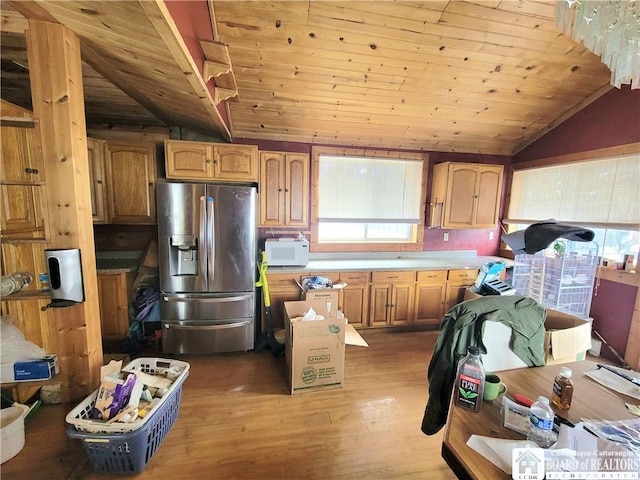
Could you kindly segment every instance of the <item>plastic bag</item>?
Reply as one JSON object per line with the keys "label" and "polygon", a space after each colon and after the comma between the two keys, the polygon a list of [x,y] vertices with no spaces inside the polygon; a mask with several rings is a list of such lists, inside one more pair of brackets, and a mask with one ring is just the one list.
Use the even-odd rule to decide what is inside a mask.
{"label": "plastic bag", "polygon": [[37,345],[25,339],[23,332],[14,325],[9,316],[3,316],[0,321],[0,363],[12,363],[22,360],[43,358],[47,353]]}

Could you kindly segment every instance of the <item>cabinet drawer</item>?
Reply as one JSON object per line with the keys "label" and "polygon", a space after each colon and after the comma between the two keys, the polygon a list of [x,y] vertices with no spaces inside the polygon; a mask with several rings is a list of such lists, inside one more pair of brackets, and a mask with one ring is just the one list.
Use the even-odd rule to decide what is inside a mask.
{"label": "cabinet drawer", "polygon": [[445,282],[447,279],[447,270],[432,270],[428,271],[417,271],[417,282]]}
{"label": "cabinet drawer", "polygon": [[379,271],[377,272],[372,272],[372,283],[407,282],[414,282],[416,277],[416,271]]}
{"label": "cabinet drawer", "polygon": [[267,276],[268,284],[270,288],[275,287],[285,287],[298,288],[296,281],[300,282],[300,278],[298,275],[290,274],[268,274]]}
{"label": "cabinet drawer", "polygon": [[340,272],[339,277],[340,281],[346,282],[348,285],[357,284],[369,283],[370,279],[370,272]]}
{"label": "cabinet drawer", "polygon": [[448,270],[448,280],[451,282],[472,283],[476,280],[479,270],[475,269],[463,269],[459,270]]}

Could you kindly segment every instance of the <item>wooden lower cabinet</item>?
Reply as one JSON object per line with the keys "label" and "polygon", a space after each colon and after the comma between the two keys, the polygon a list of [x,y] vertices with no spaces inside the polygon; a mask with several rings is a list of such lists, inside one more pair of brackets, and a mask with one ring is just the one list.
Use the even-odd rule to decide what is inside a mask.
{"label": "wooden lower cabinet", "polygon": [[99,297],[102,339],[106,340],[123,340],[127,335],[129,327],[129,306],[131,290],[135,272],[124,272],[122,273],[105,274],[99,273],[97,277]]}
{"label": "wooden lower cabinet", "polygon": [[[339,308],[354,328],[371,328],[401,326],[424,326],[437,327],[450,307],[462,301],[466,289],[473,284],[478,274],[478,269],[461,269],[453,270],[395,271],[353,272],[310,272],[299,274],[268,274],[271,304],[271,315],[274,328],[284,328],[284,302],[299,300],[301,291],[296,281],[301,283],[306,276],[316,275],[328,278],[333,282],[343,282],[348,285],[340,291]],[[263,313],[262,328],[265,328]]]}
{"label": "wooden lower cabinet", "polygon": [[463,301],[464,299],[465,290],[475,283],[479,270],[475,269],[459,269],[457,270],[449,270],[448,277],[445,306],[447,311],[452,307]]}
{"label": "wooden lower cabinet", "polygon": [[415,282],[415,271],[381,272],[372,272],[371,279],[371,288],[369,326],[377,327],[407,325],[412,324]]}
{"label": "wooden lower cabinet", "polygon": [[350,324],[354,327],[368,327],[370,276],[370,272],[341,272],[338,279],[348,285],[341,291],[339,305],[340,309],[344,314]]}
{"label": "wooden lower cabinet", "polygon": [[[280,329],[284,327],[284,302],[292,301],[296,301],[300,299],[300,289],[295,282],[300,280],[300,275],[292,274],[268,274],[267,278],[269,287],[270,297],[270,307],[272,326],[275,329]],[[263,305],[262,320],[262,332],[266,331],[267,326],[265,322],[264,307],[264,298],[261,298],[261,305]],[[259,295],[264,295],[262,289],[258,289]]]}
{"label": "wooden lower cabinet", "polygon": [[447,270],[434,270],[432,271],[418,271],[417,275],[415,295],[415,316],[414,323],[417,325],[428,325],[438,326],[443,318],[445,311],[447,276]]}

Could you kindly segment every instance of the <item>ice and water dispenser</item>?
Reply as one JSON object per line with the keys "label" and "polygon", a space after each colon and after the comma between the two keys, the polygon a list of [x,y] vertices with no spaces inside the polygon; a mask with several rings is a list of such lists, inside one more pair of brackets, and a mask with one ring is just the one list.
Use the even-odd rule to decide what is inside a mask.
{"label": "ice and water dispenser", "polygon": [[169,267],[171,276],[198,275],[198,238],[194,235],[173,235],[169,237]]}

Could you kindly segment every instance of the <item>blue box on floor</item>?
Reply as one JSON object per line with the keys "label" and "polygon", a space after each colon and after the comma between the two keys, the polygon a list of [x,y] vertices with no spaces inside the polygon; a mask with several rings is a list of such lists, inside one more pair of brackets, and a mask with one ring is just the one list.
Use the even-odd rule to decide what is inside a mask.
{"label": "blue box on floor", "polygon": [[37,359],[14,362],[14,377],[15,381],[42,380],[50,379],[53,376],[59,373],[57,355],[48,355],[41,359]]}

